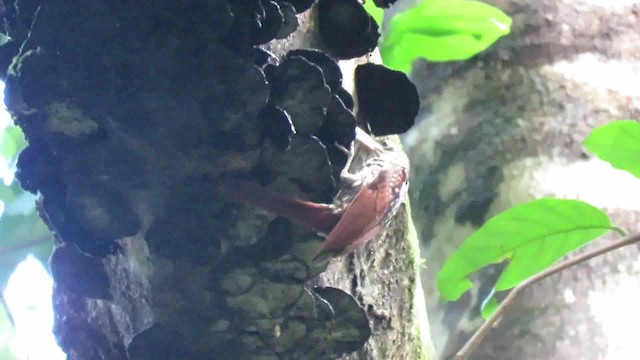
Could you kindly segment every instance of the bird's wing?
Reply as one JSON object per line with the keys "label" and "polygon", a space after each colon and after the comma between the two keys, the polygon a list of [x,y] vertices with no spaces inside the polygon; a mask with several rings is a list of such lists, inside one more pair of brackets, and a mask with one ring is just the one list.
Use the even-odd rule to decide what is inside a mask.
{"label": "bird's wing", "polygon": [[384,219],[389,201],[388,196],[389,171],[382,169],[371,183],[364,185],[346,208],[342,216],[331,232],[329,233],[314,257],[315,260],[327,252],[335,255],[349,252],[365,242],[375,237],[380,230],[381,221]]}

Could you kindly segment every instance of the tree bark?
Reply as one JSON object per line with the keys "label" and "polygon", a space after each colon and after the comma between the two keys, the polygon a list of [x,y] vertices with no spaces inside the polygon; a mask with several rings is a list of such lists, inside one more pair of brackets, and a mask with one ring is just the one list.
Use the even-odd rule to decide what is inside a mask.
{"label": "tree bark", "polygon": [[[56,248],[50,262],[54,281],[55,334],[69,359],[430,359],[428,329],[419,280],[417,241],[404,205],[382,237],[351,255],[332,260],[326,269],[310,260],[322,238],[308,229],[259,210],[227,202],[216,190],[220,179],[241,179],[270,184],[271,189],[313,201],[330,201],[340,164],[329,162],[326,148],[307,127],[311,118],[325,121],[329,99],[338,99],[319,66],[295,56],[284,69],[285,55],[292,48],[320,46],[315,8],[298,15],[299,28],[292,34],[268,35],[286,38],[263,46],[277,55],[258,65],[255,43],[264,41],[276,3],[281,15],[294,10],[288,2],[202,1],[198,2],[20,1],[8,17],[8,27],[21,46],[7,73],[7,106],[29,141],[29,147],[20,155],[18,177],[24,189],[41,194],[38,210],[56,236]],[[264,110],[278,92],[297,133],[292,135],[288,118],[279,112],[280,118]],[[259,32],[252,6],[263,8]],[[285,85],[275,90],[277,80]]]}
{"label": "tree bark", "polygon": [[[413,213],[427,266],[422,275],[434,343],[440,358],[452,355],[480,324],[479,307],[500,271],[498,267],[483,271],[477,278],[477,287],[457,302],[445,304],[438,297],[435,278],[446,257],[469,235],[490,217],[521,202],[545,196],[580,199],[609,210],[616,224],[632,232],[637,230],[637,199],[640,183],[630,175],[614,170],[585,152],[582,143],[593,127],[618,119],[640,119],[640,95],[638,84],[640,65],[639,7],[631,2],[604,3],[555,1],[492,1],[513,16],[513,33],[473,61],[457,64],[419,64],[413,75],[424,101],[419,124],[404,139],[407,151],[413,163],[412,191]],[[607,255],[553,277],[528,290],[472,358],[479,359],[614,359],[637,356],[637,342],[615,331],[614,319],[635,318],[635,305],[622,306],[618,315],[605,310],[620,307],[620,299],[637,297],[638,276],[632,265],[639,254],[636,246]]]}

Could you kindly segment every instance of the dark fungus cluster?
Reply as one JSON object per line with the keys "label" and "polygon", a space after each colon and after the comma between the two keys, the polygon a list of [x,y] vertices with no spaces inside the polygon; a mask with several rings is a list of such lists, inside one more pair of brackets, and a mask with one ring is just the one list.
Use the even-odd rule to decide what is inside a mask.
{"label": "dark fungus cluster", "polygon": [[[62,348],[77,359],[182,359],[186,358],[293,359],[330,359],[361,348],[371,334],[367,318],[354,299],[340,289],[305,287],[306,282],[322,270],[308,261],[321,239],[309,230],[251,208],[227,202],[215,189],[219,179],[239,178],[267,185],[286,193],[316,201],[330,202],[336,190],[336,180],[347,159],[341,148],[351,145],[355,130],[354,101],[342,86],[342,75],[336,61],[322,50],[294,49],[279,60],[258,46],[290,35],[298,26],[297,14],[308,10],[314,1],[242,0],[186,2],[138,1],[134,2],[70,0],[63,2],[5,1],[4,16],[11,41],[0,48],[0,65],[11,62],[7,72],[7,106],[30,142],[19,158],[17,177],[25,190],[40,194],[39,211],[56,237],[56,249],[50,261],[55,281],[56,332]],[[357,72],[372,84],[358,83],[362,96],[360,107],[375,134],[401,133],[412,124],[417,108],[417,95],[405,76],[371,64]],[[362,55],[376,47],[377,26],[357,1],[319,0],[319,28],[329,53],[342,59]],[[398,83],[398,104],[387,99],[395,97]]]}

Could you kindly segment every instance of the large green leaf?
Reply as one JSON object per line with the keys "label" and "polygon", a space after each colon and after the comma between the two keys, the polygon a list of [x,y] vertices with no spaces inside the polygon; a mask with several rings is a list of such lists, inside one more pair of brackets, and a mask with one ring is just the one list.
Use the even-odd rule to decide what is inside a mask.
{"label": "large green leaf", "polygon": [[384,15],[384,11],[383,9],[376,6],[373,0],[365,0],[365,1],[363,5],[365,9],[369,14],[375,20],[377,24],[381,25]]}
{"label": "large green leaf", "polygon": [[510,32],[511,21],[510,17],[500,10],[490,5],[478,1],[464,0],[424,0],[416,6],[393,17],[384,32],[380,44],[380,51],[384,64],[391,68],[405,72],[409,72],[413,61],[418,58],[424,58],[430,61],[442,61],[465,60],[486,49],[498,39]]}
{"label": "large green leaf", "polygon": [[544,198],[519,205],[500,214],[487,221],[482,227],[464,241],[457,251],[449,257],[438,274],[438,286],[441,296],[448,300],[456,300],[473,285],[467,276],[485,266],[509,259],[509,263],[495,284],[495,291],[501,291],[509,289],[526,279],[546,268],[570,252],[614,228],[606,214],[592,205],[576,200],[569,200]]}
{"label": "large green leaf", "polygon": [[593,130],[589,136],[584,140],[584,144],[588,150],[601,159],[610,163],[613,167],[627,171],[637,177],[640,177],[640,123],[634,120],[621,120],[604,125]]}

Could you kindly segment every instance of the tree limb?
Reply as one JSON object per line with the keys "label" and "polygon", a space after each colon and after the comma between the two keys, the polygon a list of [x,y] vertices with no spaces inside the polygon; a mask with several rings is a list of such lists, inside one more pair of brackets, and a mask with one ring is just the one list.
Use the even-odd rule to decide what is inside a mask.
{"label": "tree limb", "polygon": [[574,258],[568,259],[557,264],[524,281],[514,288],[500,304],[492,315],[487,320],[471,337],[457,353],[452,360],[464,360],[468,358],[486,336],[497,321],[523,290],[532,285],[546,278],[583,262],[625,246],[640,242],[640,233],[636,233],[625,237],[617,241],[594,250],[589,251]]}

